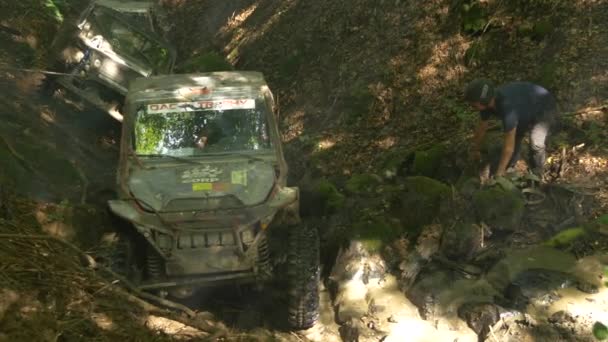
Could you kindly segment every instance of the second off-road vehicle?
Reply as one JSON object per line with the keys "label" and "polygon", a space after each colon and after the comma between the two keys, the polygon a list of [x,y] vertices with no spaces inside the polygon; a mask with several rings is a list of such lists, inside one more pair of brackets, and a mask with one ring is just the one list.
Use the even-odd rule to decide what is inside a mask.
{"label": "second off-road vehicle", "polygon": [[257,72],[222,72],[157,76],[132,81],[126,100],[122,134],[120,161],[117,174],[119,199],[109,201],[112,212],[132,223],[139,235],[146,239],[145,275],[139,286],[142,290],[156,291],[181,298],[191,295],[200,286],[239,281],[265,283],[273,274],[268,238],[273,231],[285,232],[286,267],[289,321],[293,328],[300,329],[312,326],[318,317],[319,243],[317,231],[301,224],[299,213],[299,189],[286,186],[287,167],[283,154],[275,112],[273,96],[262,75]]}
{"label": "second off-road vehicle", "polygon": [[77,19],[66,18],[51,45],[49,62],[50,68],[66,75],[49,76],[44,84],[45,89],[53,89],[57,85],[82,98],[99,108],[106,111],[118,120],[122,120],[121,108],[130,82],[135,78],[172,73],[176,56],[175,49],[153,30],[153,26],[146,24],[145,19],[139,20],[134,19],[141,15],[148,17],[144,12],[149,4],[144,2],[137,6],[133,5],[139,3],[130,1],[118,6],[112,5],[117,1],[99,0],[91,3]]}

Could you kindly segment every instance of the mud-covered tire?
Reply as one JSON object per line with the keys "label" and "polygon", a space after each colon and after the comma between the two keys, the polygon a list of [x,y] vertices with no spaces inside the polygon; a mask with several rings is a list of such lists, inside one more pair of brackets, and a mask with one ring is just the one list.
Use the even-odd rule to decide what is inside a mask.
{"label": "mud-covered tire", "polygon": [[118,275],[130,280],[136,277],[137,273],[135,269],[134,245],[127,234],[118,234],[117,238],[110,246],[105,246],[98,257],[98,261],[105,267]]}
{"label": "mud-covered tire", "polygon": [[288,304],[288,323],[292,329],[299,330],[310,328],[316,323],[319,315],[319,302],[320,254],[319,239],[317,230],[303,225],[300,225],[292,228],[289,237],[289,248],[287,260]]}

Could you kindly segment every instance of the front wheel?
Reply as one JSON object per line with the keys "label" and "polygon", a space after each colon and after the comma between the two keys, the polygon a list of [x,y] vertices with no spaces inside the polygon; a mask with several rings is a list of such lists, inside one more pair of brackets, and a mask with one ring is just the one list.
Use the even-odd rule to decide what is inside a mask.
{"label": "front wheel", "polygon": [[293,228],[290,233],[289,238],[289,249],[287,261],[288,265],[287,276],[288,274],[288,323],[294,329],[298,330],[307,329],[313,326],[317,321],[319,314],[319,303],[320,255],[319,237],[316,229],[301,225]]}

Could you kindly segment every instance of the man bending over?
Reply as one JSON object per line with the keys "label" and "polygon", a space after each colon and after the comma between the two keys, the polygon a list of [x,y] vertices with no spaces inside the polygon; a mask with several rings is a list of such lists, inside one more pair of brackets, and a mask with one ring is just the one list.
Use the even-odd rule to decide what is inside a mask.
{"label": "man bending over", "polygon": [[474,108],[480,111],[481,119],[475,130],[470,155],[473,160],[480,161],[480,147],[488,128],[488,121],[492,116],[502,121],[504,133],[504,139],[501,156],[494,176],[503,176],[508,168],[514,167],[520,157],[521,143],[524,136],[528,133],[530,138],[531,163],[530,168],[537,176],[542,177],[544,164],[546,159],[545,142],[551,128],[556,120],[557,114],[556,101],[552,94],[542,86],[527,82],[511,82],[495,88],[490,80],[482,79],[477,79],[468,84],[465,90],[465,100]]}

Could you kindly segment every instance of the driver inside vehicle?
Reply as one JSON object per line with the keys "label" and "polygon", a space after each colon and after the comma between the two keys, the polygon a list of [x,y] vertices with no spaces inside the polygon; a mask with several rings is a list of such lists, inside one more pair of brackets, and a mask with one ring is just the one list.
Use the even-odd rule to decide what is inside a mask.
{"label": "driver inside vehicle", "polygon": [[214,144],[218,141],[222,134],[220,128],[216,124],[211,123],[199,128],[195,135],[195,139],[194,143],[196,148],[203,149]]}

